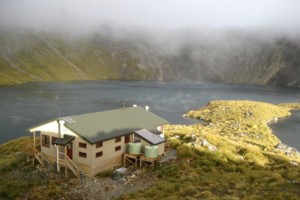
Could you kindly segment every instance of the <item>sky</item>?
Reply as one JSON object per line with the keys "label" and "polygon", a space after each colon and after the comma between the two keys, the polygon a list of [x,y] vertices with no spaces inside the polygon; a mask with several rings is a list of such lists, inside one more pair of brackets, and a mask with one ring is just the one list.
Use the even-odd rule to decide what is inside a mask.
{"label": "sky", "polygon": [[129,27],[133,26],[137,27],[157,29],[173,29],[205,27],[221,28],[224,27],[249,27],[272,26],[280,29],[293,30],[300,30],[300,0],[0,0],[0,24],[3,25],[21,26],[47,30],[66,29],[74,31],[82,29],[89,30],[93,30],[103,24],[112,24],[120,26]]}

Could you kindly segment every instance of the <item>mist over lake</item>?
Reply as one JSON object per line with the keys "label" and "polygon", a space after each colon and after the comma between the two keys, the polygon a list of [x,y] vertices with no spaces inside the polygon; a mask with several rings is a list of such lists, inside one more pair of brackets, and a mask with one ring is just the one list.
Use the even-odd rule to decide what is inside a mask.
{"label": "mist over lake", "polygon": [[[183,114],[190,110],[199,108],[205,105],[211,100],[241,100],[245,99],[249,100],[262,101],[276,104],[286,102],[300,102],[300,89],[290,88],[281,88],[266,86],[232,85],[205,83],[154,82],[140,81],[125,82],[123,81],[82,81],[78,82],[63,83],[57,82],[29,83],[15,86],[0,87],[0,143],[19,137],[31,135],[26,129],[48,120],[61,116],[66,116],[91,112],[95,112],[121,108],[124,106],[128,107],[134,104],[141,106],[149,106],[151,111],[160,116],[166,119],[172,124],[188,124],[197,123],[198,121],[181,117]],[[273,124],[272,127],[276,134],[283,142],[300,150],[300,112],[296,111],[292,117],[285,120],[280,120],[277,124]]]}

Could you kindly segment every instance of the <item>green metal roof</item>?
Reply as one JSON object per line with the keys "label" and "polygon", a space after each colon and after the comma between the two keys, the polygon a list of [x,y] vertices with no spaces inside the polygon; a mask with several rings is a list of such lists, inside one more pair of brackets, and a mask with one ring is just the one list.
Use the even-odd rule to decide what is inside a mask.
{"label": "green metal roof", "polygon": [[170,123],[164,119],[141,107],[128,107],[125,108],[107,111],[99,112],[77,115],[61,118],[66,121],[65,126],[77,134],[84,139],[91,143],[95,143],[99,141],[103,141],[127,134],[141,129],[154,130],[157,126]]}

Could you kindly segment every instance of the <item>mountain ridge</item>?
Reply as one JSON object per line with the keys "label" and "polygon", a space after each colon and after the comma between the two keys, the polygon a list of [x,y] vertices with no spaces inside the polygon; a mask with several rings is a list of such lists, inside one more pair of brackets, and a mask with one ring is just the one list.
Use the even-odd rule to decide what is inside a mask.
{"label": "mountain ridge", "polygon": [[300,87],[300,55],[300,40],[290,38],[282,36],[267,36],[263,34],[236,29],[216,30],[185,30],[169,32],[159,35],[154,33],[127,31],[108,30],[88,35],[78,36],[71,36],[67,34],[50,33],[27,30],[10,31],[6,30],[0,32],[0,85],[6,85],[37,81],[60,81],[83,80],[147,80],[170,81],[197,81],[240,84],[273,85],[277,86]]}

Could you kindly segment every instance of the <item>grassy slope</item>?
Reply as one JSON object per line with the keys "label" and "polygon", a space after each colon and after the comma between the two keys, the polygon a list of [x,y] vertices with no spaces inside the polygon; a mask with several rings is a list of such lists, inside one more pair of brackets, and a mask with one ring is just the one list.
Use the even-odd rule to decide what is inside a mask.
{"label": "grassy slope", "polygon": [[47,178],[45,177],[50,177],[45,174],[45,171],[39,169],[32,165],[32,160],[28,161],[23,151],[24,146],[31,142],[33,138],[27,137],[23,137],[0,145],[0,200],[15,199],[57,199],[61,198],[70,199],[70,197],[68,197],[64,194],[64,190],[61,185],[65,182],[62,176]]}
{"label": "grassy slope", "polygon": [[159,180],[157,184],[151,188],[135,193],[123,195],[120,199],[298,199],[300,192],[300,171],[299,167],[292,166],[284,160],[274,157],[270,157],[271,162],[269,167],[263,167],[247,163],[237,163],[230,161],[225,161],[222,153],[211,153],[206,150],[202,151],[194,150],[185,146],[180,146],[178,149],[178,154],[180,158],[178,162],[174,164],[168,164],[161,167],[158,174]]}
{"label": "grassy slope", "polygon": [[32,184],[32,180],[20,179],[16,179],[14,171],[17,170],[25,170],[29,169],[27,164],[26,159],[23,154],[19,153],[22,151],[22,147],[25,143],[29,141],[29,138],[21,138],[12,141],[8,143],[1,144],[0,147],[0,199],[11,199],[17,197],[21,193],[26,191],[26,189],[30,188],[30,184]]}
{"label": "grassy slope", "polygon": [[300,48],[298,42],[285,39],[264,40],[255,34],[235,33],[224,34],[221,38],[213,33],[209,39],[193,34],[188,38],[181,32],[170,34],[168,39],[159,39],[144,33],[122,33],[120,37],[116,37],[112,34],[98,34],[72,37],[57,33],[45,33],[29,30],[21,30],[9,31],[0,27],[0,85],[20,83],[31,81],[96,80],[146,80],[153,79],[158,80],[201,81],[243,84],[268,84],[282,86],[293,86],[298,87],[300,81],[298,77],[300,60]]}
{"label": "grassy slope", "polygon": [[[120,199],[232,199],[298,199],[300,194],[300,166],[291,164],[291,160],[299,162],[299,157],[295,155],[289,157],[274,148],[279,141],[272,133],[270,128],[265,124],[276,117],[282,117],[290,115],[289,110],[300,108],[300,104],[286,104],[278,106],[260,102],[242,101],[212,101],[205,107],[198,110],[187,113],[187,116],[205,120],[210,123],[205,125],[199,124],[187,126],[173,125],[166,127],[166,134],[172,146],[177,149],[177,153],[179,157],[178,163],[172,164],[167,164],[161,168],[158,173],[159,181],[155,186],[147,190],[136,193],[123,195]],[[209,151],[206,146],[197,145],[197,138],[205,137],[209,143],[214,145],[218,148],[217,152]]]}
{"label": "grassy slope", "polygon": [[26,82],[31,81],[59,81],[82,80],[115,80],[119,79],[126,80],[146,80],[151,78],[151,71],[138,67],[138,61],[129,49],[123,48],[123,44],[117,41],[113,41],[107,45],[100,37],[93,40],[89,38],[72,40],[55,35],[41,34],[16,34],[8,36],[3,34],[0,40],[0,85],[6,85]]}

